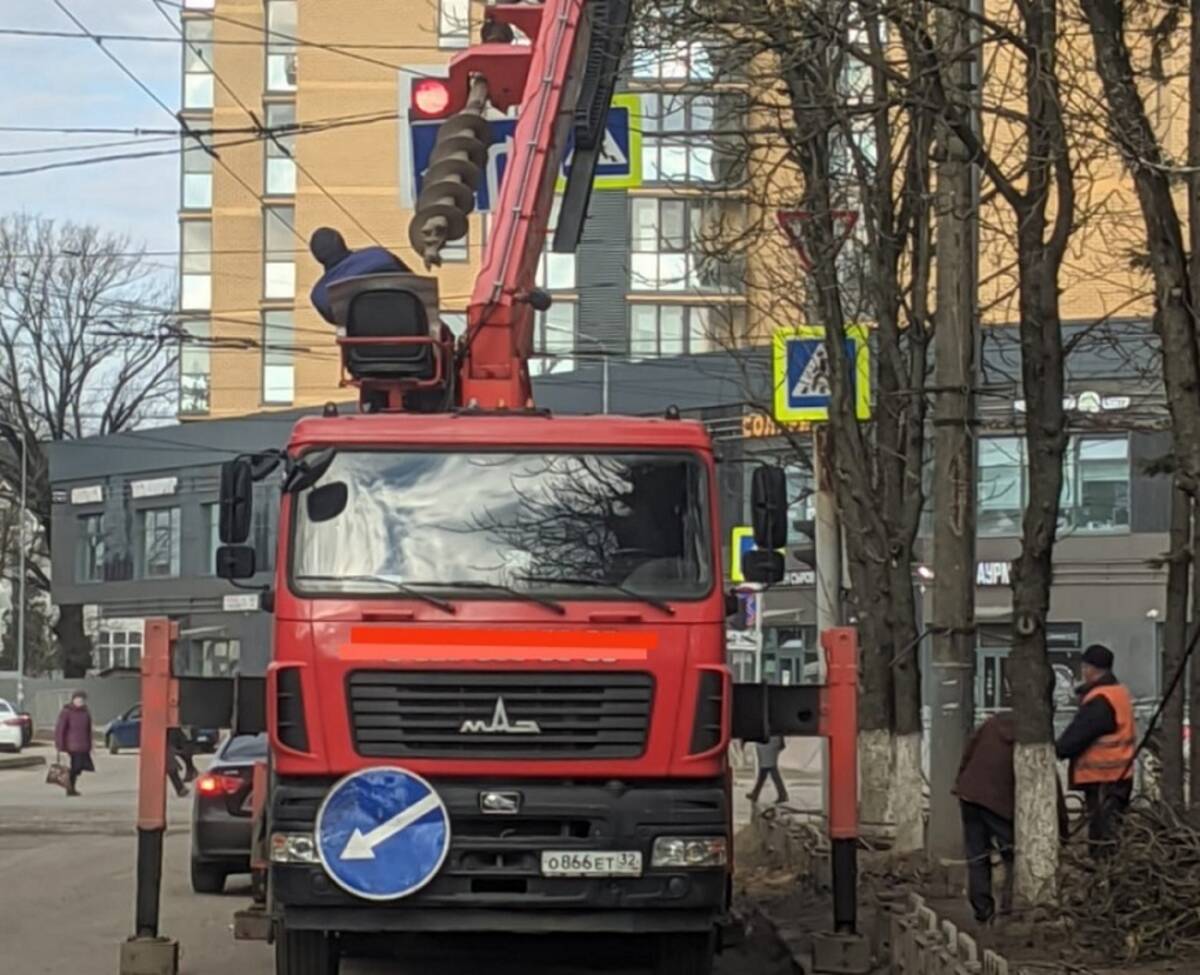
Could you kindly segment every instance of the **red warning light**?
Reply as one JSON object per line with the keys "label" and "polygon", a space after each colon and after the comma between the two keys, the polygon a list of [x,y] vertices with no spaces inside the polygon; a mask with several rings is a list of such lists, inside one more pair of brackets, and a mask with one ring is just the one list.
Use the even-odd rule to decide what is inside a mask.
{"label": "red warning light", "polygon": [[423,116],[435,117],[443,115],[448,109],[451,99],[449,86],[443,81],[438,79],[426,78],[418,81],[414,84],[412,94],[414,108]]}

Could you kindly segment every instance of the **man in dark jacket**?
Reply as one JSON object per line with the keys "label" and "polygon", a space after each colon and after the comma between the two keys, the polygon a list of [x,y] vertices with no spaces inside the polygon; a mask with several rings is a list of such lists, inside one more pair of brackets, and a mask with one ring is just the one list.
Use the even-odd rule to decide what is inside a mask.
{"label": "man in dark jacket", "polygon": [[991,857],[994,848],[998,850],[1005,865],[1005,884],[1002,905],[1007,910],[1011,901],[1014,853],[1013,849],[1015,794],[1013,756],[1016,733],[1013,714],[1004,712],[988,718],[975,732],[964,751],[953,793],[959,798],[964,833],[964,844],[968,865],[968,894],[976,919],[982,923],[991,920],[996,910],[993,894]]}
{"label": "man in dark jacket", "polygon": [[327,290],[329,285],[347,278],[373,274],[392,273],[410,273],[410,268],[396,256],[382,247],[374,246],[352,251],[348,248],[342,235],[332,228],[322,227],[315,231],[310,240],[310,251],[324,269],[324,273],[318,280],[311,291],[311,303],[329,324],[336,324]]}
{"label": "man in dark jacket", "polygon": [[1075,716],[1056,743],[1057,757],[1071,761],[1070,786],[1084,792],[1088,821],[1089,850],[1094,859],[1111,852],[1132,793],[1136,733],[1131,694],[1113,675],[1113,653],[1100,643],[1086,647],[1082,659],[1083,685],[1077,690],[1081,703]]}
{"label": "man in dark jacket", "polygon": [[80,796],[76,787],[79,776],[86,771],[96,771],[90,754],[93,746],[92,721],[85,692],[77,691],[60,713],[56,723],[55,740],[57,751],[69,755],[70,775],[67,796]]}

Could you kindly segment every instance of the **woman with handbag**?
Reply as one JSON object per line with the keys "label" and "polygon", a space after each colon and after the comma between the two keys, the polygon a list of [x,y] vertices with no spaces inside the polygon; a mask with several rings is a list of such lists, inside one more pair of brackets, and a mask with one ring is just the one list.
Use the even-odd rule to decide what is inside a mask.
{"label": "woman with handbag", "polygon": [[76,796],[80,794],[76,787],[79,776],[86,771],[95,772],[91,754],[93,745],[91,716],[87,706],[86,694],[82,691],[77,691],[69,702],[61,711],[56,724],[55,739],[57,751],[67,753],[70,761],[67,796]]}

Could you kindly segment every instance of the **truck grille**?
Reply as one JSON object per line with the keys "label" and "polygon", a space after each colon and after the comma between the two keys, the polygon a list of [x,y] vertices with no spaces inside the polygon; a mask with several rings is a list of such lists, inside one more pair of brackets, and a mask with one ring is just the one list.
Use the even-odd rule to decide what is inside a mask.
{"label": "truck grille", "polygon": [[493,673],[386,671],[357,671],[348,676],[349,711],[356,750],[360,755],[381,757],[542,758],[626,758],[639,756],[645,748],[654,683],[650,675],[630,673]]}

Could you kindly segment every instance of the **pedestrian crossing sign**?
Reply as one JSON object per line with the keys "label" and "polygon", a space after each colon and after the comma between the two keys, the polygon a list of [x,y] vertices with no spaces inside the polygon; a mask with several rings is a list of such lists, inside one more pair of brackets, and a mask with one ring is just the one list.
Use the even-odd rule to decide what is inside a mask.
{"label": "pedestrian crossing sign", "polygon": [[[776,329],[773,339],[774,420],[783,423],[828,420],[831,391],[831,363],[826,344],[824,327],[802,325]],[[861,326],[847,326],[845,347],[856,417],[864,421],[870,417],[870,365],[867,328]]]}

